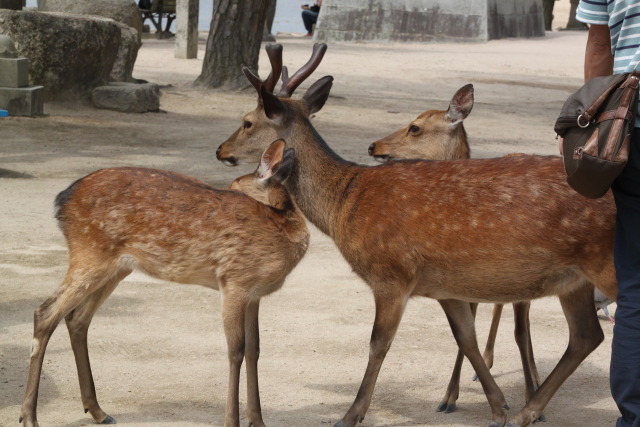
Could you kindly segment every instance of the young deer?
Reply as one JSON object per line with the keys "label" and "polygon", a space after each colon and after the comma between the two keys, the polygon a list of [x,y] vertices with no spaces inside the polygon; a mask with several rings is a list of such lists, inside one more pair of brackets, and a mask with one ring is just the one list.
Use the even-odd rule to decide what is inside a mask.
{"label": "young deer", "polygon": [[238,178],[231,185],[232,190],[218,190],[194,178],[167,171],[139,168],[116,168],[99,170],[78,180],[56,197],[56,216],[69,246],[70,262],[66,276],[56,292],[34,312],[34,340],[29,369],[28,382],[20,419],[24,426],[37,426],[36,406],[44,353],[50,337],[61,319],[65,318],[77,364],[82,401],[85,408],[99,424],[112,424],[116,421],[104,412],[98,404],[87,350],[87,332],[94,313],[120,282],[136,268],[152,276],[180,283],[201,285],[222,291],[222,314],[229,358],[229,383],[224,426],[239,426],[239,379],[242,360],[246,357],[247,381],[247,414],[250,424],[263,427],[258,387],[257,366],[259,351],[258,311],[260,298],[279,289],[288,274],[305,254],[309,238],[306,220],[281,183],[290,175],[293,164],[293,150],[284,150],[284,141],[276,141],[266,149],[255,173]]}
{"label": "young deer", "polygon": [[[447,110],[427,110],[406,126],[395,132],[369,145],[368,153],[376,160],[383,163],[390,160],[422,159],[431,160],[470,159],[470,149],[463,123],[470,113],[474,104],[474,89],[472,84],[466,84],[453,95]],[[539,386],[540,382],[531,343],[529,317],[530,301],[513,303],[515,326],[515,336],[523,363],[523,370],[525,375],[526,393],[527,400]],[[449,413],[453,412],[459,395],[460,373],[464,356],[460,349],[446,393],[437,410]],[[503,308],[503,304],[494,304],[492,319],[483,356],[484,361],[489,369],[493,366],[495,341]],[[478,305],[472,302],[472,310],[475,315]]]}
{"label": "young deer", "polygon": [[369,167],[346,161],[333,152],[311,124],[307,113],[319,110],[327,100],[333,77],[327,76],[313,84],[299,100],[288,99],[297,86],[283,79],[282,96],[276,96],[262,84],[255,85],[259,95],[258,108],[244,116],[242,126],[219,147],[216,157],[229,165],[254,160],[257,152],[275,138],[284,138],[295,151],[296,163],[286,185],[307,219],[332,238],[353,269],[373,289],[376,311],[370,345],[369,362],[354,403],[336,427],[353,426],[364,418],[370,403],[378,373],[398,327],[407,302],[413,295],[437,299],[445,311],[458,344],[477,372],[492,410],[492,426],[502,426],[506,423],[505,398],[486,366],[477,347],[473,316],[468,302],[510,303],[557,295],[565,312],[570,334],[567,350],[554,369],[508,426],[526,426],[536,420],[561,384],[602,341],[604,336],[594,310],[593,284],[614,298],[616,286],[613,262],[613,233],[615,211],[609,198],[589,200],[577,194],[566,184],[561,159],[555,157],[519,156],[463,161],[402,161]]}
{"label": "young deer", "polygon": [[473,85],[467,84],[458,90],[454,95],[447,110],[429,110],[424,112],[406,126],[391,134],[371,144],[368,149],[368,153],[377,161],[382,162],[395,159],[426,159],[441,160],[464,159],[470,158],[470,150],[463,122],[470,113],[474,104],[473,93]]}

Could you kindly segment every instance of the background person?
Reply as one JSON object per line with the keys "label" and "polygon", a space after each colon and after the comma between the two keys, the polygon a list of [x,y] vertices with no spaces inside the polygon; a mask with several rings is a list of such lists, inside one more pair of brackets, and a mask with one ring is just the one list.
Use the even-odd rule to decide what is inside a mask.
{"label": "background person", "polygon": [[322,0],[318,0],[314,5],[310,6],[307,4],[301,6],[302,10],[302,17],[303,23],[307,32],[306,36],[308,37],[313,35],[313,26],[316,24],[321,6],[322,4]]}

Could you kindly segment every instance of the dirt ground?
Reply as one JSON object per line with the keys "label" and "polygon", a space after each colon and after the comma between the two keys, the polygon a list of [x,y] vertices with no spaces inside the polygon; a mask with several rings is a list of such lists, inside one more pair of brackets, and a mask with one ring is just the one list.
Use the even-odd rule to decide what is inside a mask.
{"label": "dirt ground", "polygon": [[[191,89],[190,84],[201,70],[204,44],[197,60],[174,60],[172,41],[145,40],[133,76],[162,84],[161,113],[131,114],[47,102],[43,118],[0,118],[0,425],[17,425],[31,346],[33,310],[51,294],[63,276],[67,260],[66,244],[53,219],[53,198],[74,180],[100,167],[131,165],[177,170],[222,187],[253,167],[228,168],[215,160],[215,150],[240,124],[241,114],[255,107],[254,89],[229,93]],[[313,120],[317,129],[341,156],[358,162],[373,164],[366,151],[370,143],[407,123],[425,109],[445,109],[453,93],[464,84],[474,83],[476,104],[466,123],[474,157],[489,157],[511,152],[557,154],[557,145],[552,127],[564,99],[580,85],[586,32],[553,31],[543,38],[527,40],[500,40],[477,44],[455,43],[411,45],[331,44],[315,78],[331,73],[335,78],[331,98]],[[204,288],[163,282],[135,273],[121,284],[95,317],[89,337],[95,382],[101,406],[123,426],[222,426],[228,370],[218,293]],[[274,426],[330,426],[344,415],[354,399],[366,365],[375,305],[368,287],[354,275],[329,238],[313,229],[310,250],[279,292],[265,299],[261,307],[261,344],[260,381],[265,423]],[[447,384],[457,349],[445,318],[435,300],[415,299],[410,302],[393,345],[382,368],[364,426],[486,426],[491,415],[480,384],[471,380],[473,370],[465,363],[457,412],[446,415],[435,411]],[[607,386],[612,324],[602,319],[606,340],[562,386],[545,411],[549,426],[575,427],[612,425],[618,413]],[[75,367],[66,328],[61,324],[47,348],[41,385],[38,417],[42,426],[77,426],[94,423],[82,410]],[[559,302],[550,298],[534,302],[530,315],[536,361],[543,377],[549,373],[564,351],[569,336]],[[512,307],[506,307],[497,341],[493,373],[514,413],[523,406],[523,384],[518,353],[513,338]],[[307,61],[312,40],[282,36],[285,62],[292,70]],[[477,325],[481,346],[486,336],[492,307],[480,306]],[[265,54],[260,63],[262,74],[269,72]],[[241,415],[246,399],[241,389]],[[298,96],[311,83],[307,81],[298,91]]]}

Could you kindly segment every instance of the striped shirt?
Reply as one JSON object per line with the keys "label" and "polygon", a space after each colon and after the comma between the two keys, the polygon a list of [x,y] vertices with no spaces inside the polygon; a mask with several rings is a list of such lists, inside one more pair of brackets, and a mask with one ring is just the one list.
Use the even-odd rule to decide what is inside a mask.
{"label": "striped shirt", "polygon": [[587,24],[608,25],[610,30],[612,53],[614,58],[613,73],[618,74],[632,71],[640,59],[640,0],[580,0],[576,15],[576,19]]}

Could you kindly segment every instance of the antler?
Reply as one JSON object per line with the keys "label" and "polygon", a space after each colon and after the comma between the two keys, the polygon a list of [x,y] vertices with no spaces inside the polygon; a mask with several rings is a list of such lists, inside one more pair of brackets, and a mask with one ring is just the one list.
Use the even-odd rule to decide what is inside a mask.
{"label": "antler", "polygon": [[257,76],[250,71],[248,67],[243,67],[243,72],[249,81],[257,91],[260,91],[260,87],[264,86],[269,92],[273,92],[282,72],[282,55],[283,47],[279,44],[267,44],[265,48],[270,61],[272,70],[266,80],[263,81]]}
{"label": "antler", "polygon": [[312,74],[319,65],[327,49],[327,45],[323,43],[314,43],[313,50],[311,57],[308,62],[289,78],[288,75],[288,71],[286,66],[282,66],[282,86],[277,96],[282,97],[290,97],[298,86],[308,77]]}

